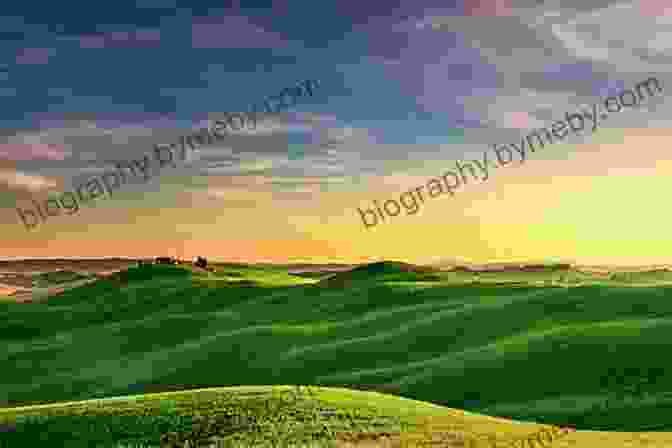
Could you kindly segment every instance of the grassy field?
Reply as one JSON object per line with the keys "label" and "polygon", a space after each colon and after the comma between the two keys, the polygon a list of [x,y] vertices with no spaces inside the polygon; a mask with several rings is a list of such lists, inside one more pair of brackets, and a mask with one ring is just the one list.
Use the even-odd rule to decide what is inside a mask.
{"label": "grassy field", "polygon": [[[194,273],[183,267],[155,266],[139,268],[65,292],[42,303],[22,304],[0,303],[0,331],[4,349],[0,349],[0,406],[14,406],[206,387],[284,384],[308,384],[326,386],[365,385],[402,396],[481,414],[594,431],[672,431],[672,363],[666,349],[672,339],[670,273],[621,273],[607,277],[571,271],[485,273],[449,272],[407,272],[400,264],[384,263],[337,275],[328,281],[290,274],[278,268],[218,264],[216,273]],[[141,433],[194,426],[172,414],[164,423],[128,422]],[[581,437],[613,437],[606,433],[581,431],[552,444],[559,447]],[[521,424],[505,422],[506,428],[528,428]],[[131,412],[130,421],[143,415]]]}

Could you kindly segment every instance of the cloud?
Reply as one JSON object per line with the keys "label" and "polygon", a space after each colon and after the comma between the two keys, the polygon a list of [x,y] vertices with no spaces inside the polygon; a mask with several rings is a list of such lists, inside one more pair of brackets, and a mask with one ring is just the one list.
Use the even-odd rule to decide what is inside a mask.
{"label": "cloud", "polygon": [[640,10],[641,14],[647,16],[659,17],[660,16],[672,16],[672,7],[667,0],[639,0]]}
{"label": "cloud", "polygon": [[59,186],[57,183],[45,177],[36,175],[29,175],[18,171],[0,170],[0,183],[15,189],[27,190],[31,192],[38,192]]}
{"label": "cloud", "polygon": [[[556,5],[511,9],[509,17],[491,17],[486,13],[463,17],[451,15],[430,14],[394,27],[395,33],[403,33],[407,45],[398,50],[398,64],[386,66],[386,76],[400,79],[404,92],[417,98],[418,105],[426,111],[445,114],[451,117],[453,127],[464,121],[475,122],[474,134],[467,137],[474,142],[490,143],[503,140],[521,128],[537,127],[585,104],[590,104],[627,86],[631,87],[642,80],[643,74],[663,73],[672,60],[672,52],[668,50],[672,17],[663,15],[655,17],[640,14],[637,4],[615,4],[605,8],[579,11],[589,6],[577,3],[570,7],[555,11]],[[606,127],[632,126],[652,117],[634,112],[627,116],[615,116],[605,123]],[[385,39],[385,32],[372,40],[393,46],[399,39]],[[639,30],[625,40],[622,30],[631,28]]]}
{"label": "cloud", "polygon": [[18,64],[31,64],[33,65],[48,64],[50,57],[55,54],[55,50],[50,48],[23,48],[18,51],[16,56],[15,63]]}
{"label": "cloud", "polygon": [[511,14],[510,0],[464,0],[464,14],[467,16],[502,16]]}
{"label": "cloud", "polygon": [[286,48],[290,43],[279,33],[268,31],[250,22],[245,16],[222,16],[218,17],[198,17],[192,25],[192,48]]}
{"label": "cloud", "polygon": [[31,144],[25,143],[23,144],[0,144],[0,159],[17,161],[20,160],[34,160],[38,159],[55,160],[65,160],[66,151],[63,145],[44,144],[40,143]]}
{"label": "cloud", "polygon": [[[91,34],[84,35],[74,38],[79,41],[80,48],[86,49],[107,48],[155,48],[160,44],[161,38],[161,33],[159,29],[138,29],[129,31],[116,31],[107,33]],[[73,37],[67,37],[62,40],[73,40]]]}
{"label": "cloud", "polygon": [[[650,11],[652,7],[639,7],[635,4],[627,3],[620,3],[602,9],[577,14],[575,18],[564,24],[554,24],[551,31],[563,44],[565,48],[578,58],[608,63],[626,73],[643,72],[666,68],[672,60],[672,54],[667,43],[672,39],[670,28],[672,24],[672,15],[652,17],[642,12]],[[623,29],[636,29],[636,33],[623,34]]]}
{"label": "cloud", "polygon": [[488,98],[473,98],[467,101],[466,107],[480,115],[484,124],[494,126],[498,128],[519,129],[525,129],[545,126],[545,121],[534,116],[535,114],[549,119],[563,110],[569,110],[570,104],[567,93],[542,92],[529,89],[522,89],[514,93],[508,94],[503,92],[496,96]]}
{"label": "cloud", "polygon": [[[73,185],[112,168],[112,164],[117,161],[138,159],[151,152],[155,144],[177,142],[179,138],[222,118],[222,113],[207,114],[210,121],[201,118],[185,123],[179,129],[175,120],[169,128],[170,120],[162,120],[153,114],[131,114],[123,119],[112,120],[110,116],[102,116],[102,120],[98,120],[97,114],[78,114],[65,114],[58,119],[53,115],[41,122],[52,126],[38,130],[15,130],[13,134],[0,138],[0,160],[3,153],[11,160],[23,160],[25,166],[46,175],[57,176],[70,180]],[[318,144],[306,146],[304,160],[288,160],[288,135],[295,133],[309,134],[321,122],[323,135],[330,137],[330,142],[364,141],[366,131],[346,126],[339,131],[334,117],[311,114],[293,116],[289,113],[265,115],[259,122],[256,131],[235,131],[213,144],[200,147],[190,155],[187,161],[176,168],[165,168],[156,176],[221,176],[262,174],[282,177],[288,175],[295,177],[317,173],[321,176],[342,175],[343,166],[334,156],[334,147],[322,148]],[[128,190],[154,188],[143,185],[128,185]],[[49,185],[36,179],[35,186]],[[46,162],[60,160],[58,167]],[[19,179],[27,179],[19,175]]]}
{"label": "cloud", "polygon": [[527,112],[523,111],[519,111],[515,112],[508,112],[503,118],[504,126],[509,128],[526,129],[534,127],[538,127],[543,126],[543,122],[542,122],[531,117]]}
{"label": "cloud", "polygon": [[142,9],[168,9],[176,7],[176,0],[136,0],[135,3],[136,7]]}

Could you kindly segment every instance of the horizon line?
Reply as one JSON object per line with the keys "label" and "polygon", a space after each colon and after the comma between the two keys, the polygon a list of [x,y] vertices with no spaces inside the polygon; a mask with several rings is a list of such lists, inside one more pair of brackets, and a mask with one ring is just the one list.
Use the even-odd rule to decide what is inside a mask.
{"label": "horizon line", "polygon": [[[470,261],[459,261],[447,259],[421,263],[417,262],[402,261],[407,264],[426,265],[449,264],[455,266],[494,265],[499,264],[540,265],[552,265],[565,264],[575,267],[656,267],[672,267],[672,262],[666,263],[633,264],[629,265],[623,264],[611,264],[579,263],[568,261],[509,260],[496,260],[480,262]],[[16,262],[27,261],[46,261],[51,260],[86,261],[109,260],[125,260],[132,261],[152,259],[158,256],[170,256],[168,255],[136,256],[135,257],[123,256],[108,256],[88,257],[66,256],[24,257],[0,257],[0,262],[12,261]],[[385,261],[401,261],[392,259],[347,262],[343,261],[316,261],[312,260],[274,261],[269,260],[261,261],[223,260],[206,256],[211,261],[217,263],[265,264],[282,265],[300,264],[319,265],[331,264],[344,265],[357,265],[370,264]],[[182,257],[172,256],[172,258],[191,259],[196,257]]]}

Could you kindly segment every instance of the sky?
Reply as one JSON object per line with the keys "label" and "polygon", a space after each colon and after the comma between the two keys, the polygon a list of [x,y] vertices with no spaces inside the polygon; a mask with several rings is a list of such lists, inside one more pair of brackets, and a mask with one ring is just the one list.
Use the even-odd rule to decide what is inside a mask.
{"label": "sky", "polygon": [[[400,213],[367,227],[360,212],[418,187],[454,168],[457,160],[476,160],[493,145],[516,142],[529,133],[652,77],[670,87],[672,7],[663,0],[519,0],[269,1],[125,0],[102,2],[65,1],[37,7],[26,2],[8,2],[0,12],[0,257],[87,257],[204,256],[218,260],[257,262],[371,262],[385,259],[421,263],[449,260],[477,262],[525,260],[624,265],[672,263],[671,212],[663,204],[670,188],[672,99],[666,92],[608,117],[594,132],[582,132],[531,153],[524,163],[511,163],[482,181],[470,180],[457,192],[428,199],[415,214]],[[305,79],[319,79],[319,88],[282,113],[264,115],[256,129],[238,132],[198,149],[182,164],[164,167],[147,181],[134,183],[82,205],[77,213],[52,216],[28,230],[17,209],[28,210],[111,168],[113,161],[132,160],[201,127],[224,112],[239,112]]]}

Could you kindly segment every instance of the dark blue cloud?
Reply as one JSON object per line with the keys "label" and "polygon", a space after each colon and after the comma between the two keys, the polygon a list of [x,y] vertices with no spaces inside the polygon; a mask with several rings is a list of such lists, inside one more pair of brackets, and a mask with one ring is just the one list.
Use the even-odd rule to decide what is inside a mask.
{"label": "dark blue cloud", "polygon": [[[140,112],[175,113],[183,117],[210,110],[247,110],[251,102],[258,101],[302,78],[320,78],[329,83],[332,97],[348,97],[352,89],[334,64],[358,64],[367,50],[367,36],[352,32],[355,26],[373,21],[383,27],[408,17],[419,17],[431,2],[425,1],[420,4],[399,0],[393,4],[366,5],[351,0],[335,2],[245,2],[244,7],[235,2],[166,0],[122,0],[111,3],[76,1],[43,4],[38,9],[21,1],[4,4],[0,27],[6,38],[0,45],[0,57],[9,69],[6,79],[0,74],[0,88],[16,88],[16,97],[3,97],[3,106],[0,110],[1,127],[36,127],[31,120],[32,113]],[[194,48],[194,37],[204,20],[209,21],[213,35],[213,45],[239,46],[244,48]],[[251,37],[268,36],[260,41],[273,45],[273,35],[283,42],[274,48],[245,48]],[[233,23],[249,36],[233,35],[227,26]],[[336,101],[337,105],[330,104],[334,113],[345,108],[344,101]],[[310,111],[310,99],[303,105]],[[218,19],[223,27],[216,28]],[[16,64],[26,60],[30,64]]]}

